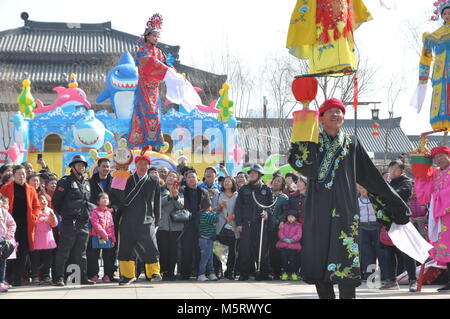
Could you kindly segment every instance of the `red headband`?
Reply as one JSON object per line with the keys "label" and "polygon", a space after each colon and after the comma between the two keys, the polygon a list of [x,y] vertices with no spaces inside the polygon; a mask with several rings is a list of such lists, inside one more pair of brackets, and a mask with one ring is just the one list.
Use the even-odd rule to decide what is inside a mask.
{"label": "red headband", "polygon": [[345,114],[346,110],[344,104],[339,100],[335,98],[332,98],[325,101],[324,102],[319,109],[320,116],[321,115],[323,115],[323,113],[332,108],[333,108],[337,107],[341,109],[344,114]]}
{"label": "red headband", "polygon": [[440,147],[436,147],[431,150],[431,158],[434,158],[436,155],[441,153],[444,154],[450,155],[450,147],[446,146],[438,146]]}

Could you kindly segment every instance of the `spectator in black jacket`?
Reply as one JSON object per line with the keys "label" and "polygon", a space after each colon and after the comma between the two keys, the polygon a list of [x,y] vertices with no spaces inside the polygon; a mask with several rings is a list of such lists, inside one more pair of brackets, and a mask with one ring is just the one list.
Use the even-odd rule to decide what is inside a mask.
{"label": "spectator in black jacket", "polygon": [[58,181],[56,189],[52,199],[54,209],[61,214],[61,223],[60,240],[55,260],[56,268],[55,266],[56,286],[64,286],[65,264],[71,254],[74,258],[81,269],[81,284],[86,284],[90,285],[95,284],[87,278],[87,269],[86,250],[89,236],[88,223],[91,210],[96,206],[89,202],[90,196],[90,187],[86,172],[87,163],[83,155],[75,155],[69,165],[71,169],[71,174]]}
{"label": "spectator in black jacket", "polygon": [[[386,254],[387,272],[387,280],[380,289],[385,290],[396,290],[400,289],[398,284],[396,281],[396,264],[402,261],[408,273],[409,281],[409,292],[416,292],[417,286],[415,261],[410,257],[402,252],[394,246],[383,246]],[[411,196],[413,187],[412,180],[405,175],[405,164],[400,160],[394,160],[389,165],[389,172],[390,186],[395,190],[405,203],[408,203]]]}
{"label": "spectator in black jacket", "polygon": [[240,243],[238,251],[239,268],[240,276],[239,280],[244,281],[249,279],[250,270],[252,269],[252,264],[258,263],[262,219],[264,219],[261,255],[261,261],[260,270],[255,279],[259,281],[264,280],[271,280],[270,269],[268,257],[268,221],[268,214],[256,203],[254,197],[262,205],[269,206],[273,203],[272,190],[262,182],[261,178],[264,174],[263,169],[260,165],[254,164],[249,171],[250,180],[248,184],[239,189],[238,196],[235,207],[235,218],[237,229],[240,233]]}
{"label": "spectator in black jacket", "polygon": [[[198,178],[197,174],[193,169],[185,173],[186,186],[183,187],[184,203],[184,208],[190,211],[192,215],[191,220],[185,225],[181,239],[181,280],[189,280],[192,273],[193,273],[192,264],[193,259],[197,268],[199,267],[200,255],[198,241],[199,234],[198,230],[199,222],[200,204],[202,200],[208,197],[208,191],[198,185]],[[194,273],[198,273],[197,269],[194,269]]]}
{"label": "spectator in black jacket", "polygon": [[[111,165],[109,159],[105,158],[100,158],[97,162],[98,172],[93,175],[89,182],[91,191],[90,202],[97,206],[98,199],[97,201],[99,193],[105,193],[110,194],[112,179],[110,172],[111,170]],[[97,256],[98,254],[92,247],[92,238],[90,235],[87,250],[87,272],[88,278],[98,283],[98,275],[99,269]],[[104,267],[104,269],[111,269],[113,272],[117,253],[117,244],[111,249],[103,249],[102,256],[104,265],[108,263],[110,267]],[[115,211],[112,212],[116,238],[118,238],[118,226],[119,222],[115,212]],[[115,281],[114,272],[110,273],[105,273],[103,279],[104,282]]]}

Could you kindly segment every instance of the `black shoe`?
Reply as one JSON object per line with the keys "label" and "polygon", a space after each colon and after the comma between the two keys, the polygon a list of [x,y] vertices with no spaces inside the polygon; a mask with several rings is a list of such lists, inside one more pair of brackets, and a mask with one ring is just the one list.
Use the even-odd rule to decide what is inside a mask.
{"label": "black shoe", "polygon": [[410,280],[409,283],[409,292],[417,292],[417,280]]}
{"label": "black shoe", "polygon": [[175,275],[171,274],[170,276],[169,274],[169,281],[177,281],[177,277]]}
{"label": "black shoe", "polygon": [[249,276],[247,275],[241,274],[239,278],[239,281],[247,281],[249,280]]}
{"label": "black shoe", "polygon": [[227,279],[231,281],[234,281],[235,279],[235,278],[232,274],[228,274],[224,277]]}
{"label": "black shoe", "polygon": [[258,273],[255,278],[256,281],[272,281],[273,279],[274,278],[270,275]]}
{"label": "black shoe", "polygon": [[400,290],[400,288],[398,284],[394,279],[394,281],[388,280],[386,282],[382,284],[382,286],[378,289],[383,290]]}
{"label": "black shoe", "polygon": [[180,278],[180,280],[190,280],[190,276],[188,275],[181,275]]}
{"label": "black shoe", "polygon": [[65,285],[64,278],[59,278],[55,283],[54,282],[55,286],[64,287]]}
{"label": "black shoe", "polygon": [[279,275],[274,275],[273,278],[273,280],[280,281],[281,280],[281,276]]}
{"label": "black shoe", "polygon": [[172,277],[167,273],[163,273],[162,276],[162,281],[170,281],[170,277]]}
{"label": "black shoe", "polygon": [[95,285],[96,283],[94,281],[87,279],[85,279],[81,281],[81,285]]}
{"label": "black shoe", "polygon": [[447,285],[441,288],[437,289],[438,292],[449,292],[450,290],[450,283],[447,284]]}
{"label": "black shoe", "polygon": [[121,285],[126,286],[131,284],[136,281],[136,278],[135,277],[131,278],[126,278],[124,277],[123,279],[119,280],[119,285]]}

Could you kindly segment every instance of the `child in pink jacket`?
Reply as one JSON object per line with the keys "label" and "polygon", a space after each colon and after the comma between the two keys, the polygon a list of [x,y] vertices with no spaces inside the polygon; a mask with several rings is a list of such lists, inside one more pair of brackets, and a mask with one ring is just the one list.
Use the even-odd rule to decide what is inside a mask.
{"label": "child in pink jacket", "polygon": [[53,228],[58,225],[58,220],[52,209],[48,207],[48,200],[45,193],[41,193],[37,196],[41,206],[41,210],[38,217],[35,228],[35,236],[34,240],[35,242],[34,246],[35,250],[31,254],[31,276],[33,285],[42,283],[51,284],[50,271],[53,261],[53,251],[57,246],[53,234]]}
{"label": "child in pink jacket", "polygon": [[[16,228],[16,224],[12,216],[9,214],[8,209],[5,209],[5,205],[8,206],[8,198],[0,194],[0,240],[6,240],[11,241],[15,246],[16,244],[14,239],[15,235]],[[6,266],[6,259],[0,259],[0,292],[8,292],[9,285],[5,282]],[[12,259],[16,258],[14,251],[13,254],[7,258]]]}
{"label": "child in pink jacket", "polygon": [[279,240],[276,244],[276,248],[280,249],[283,272],[281,279],[284,280],[288,280],[290,274],[292,280],[298,280],[298,277],[296,273],[299,269],[298,260],[299,251],[301,250],[300,240],[302,235],[302,224],[296,221],[296,216],[290,213],[287,217],[287,223],[284,223],[283,227],[279,230],[278,234]]}
{"label": "child in pink jacket", "polygon": [[[107,283],[114,279],[114,270],[113,272],[114,262],[111,255],[114,253],[114,246],[116,242],[113,218],[109,205],[109,197],[107,193],[100,193],[98,196],[98,207],[92,211],[90,220],[92,227],[91,236],[89,242],[89,248],[87,252],[87,260],[88,264],[87,271],[88,276],[92,281],[99,282],[98,274],[99,272],[99,266],[98,261],[101,249],[104,267],[104,275],[102,280]],[[110,248],[92,248],[92,241],[94,236],[97,236],[99,240],[107,241],[110,240],[111,244]]]}

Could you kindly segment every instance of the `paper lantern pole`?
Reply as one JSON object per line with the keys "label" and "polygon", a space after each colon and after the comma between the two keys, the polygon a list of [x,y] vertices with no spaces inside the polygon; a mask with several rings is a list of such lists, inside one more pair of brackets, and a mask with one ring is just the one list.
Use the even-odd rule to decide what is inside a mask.
{"label": "paper lantern pole", "polygon": [[291,142],[311,142],[318,143],[318,126],[319,112],[315,110],[310,110],[309,107],[310,103],[316,98],[318,86],[318,81],[313,77],[297,77],[292,84],[292,90],[296,100],[303,104],[303,109],[293,113],[293,126],[291,138]]}

